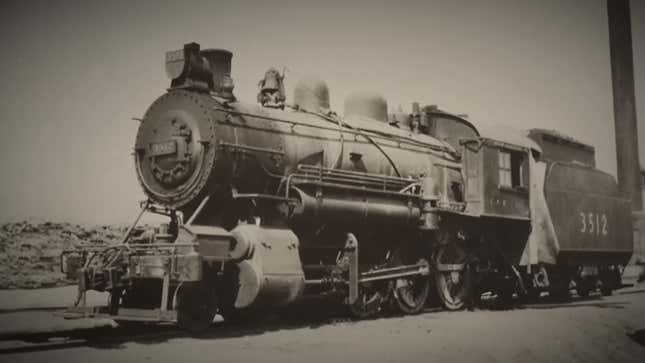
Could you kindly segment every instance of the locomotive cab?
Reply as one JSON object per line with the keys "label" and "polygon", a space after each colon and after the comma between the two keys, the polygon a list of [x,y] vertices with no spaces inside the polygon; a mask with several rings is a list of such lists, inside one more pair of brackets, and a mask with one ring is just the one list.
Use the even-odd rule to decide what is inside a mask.
{"label": "locomotive cab", "polygon": [[530,148],[493,139],[481,137],[463,140],[463,158],[466,188],[465,197],[467,204],[466,211],[470,214],[483,217],[506,218],[528,221],[530,217],[529,198],[529,159],[531,155]]}

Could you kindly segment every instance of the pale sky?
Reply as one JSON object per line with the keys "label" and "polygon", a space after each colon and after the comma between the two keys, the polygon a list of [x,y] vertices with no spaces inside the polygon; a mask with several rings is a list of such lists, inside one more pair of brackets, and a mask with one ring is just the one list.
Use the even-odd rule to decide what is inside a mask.
{"label": "pale sky", "polygon": [[[300,76],[312,74],[328,81],[333,108],[341,113],[344,96],[359,89],[381,92],[393,107],[409,109],[411,101],[436,105],[456,113],[467,113],[476,125],[508,124],[520,129],[538,127],[556,129],[596,146],[598,167],[615,175],[615,149],[608,35],[605,0],[373,1],[204,1],[200,2],[158,1],[2,1],[0,8],[0,121],[0,220],[30,217],[96,223],[127,222],[134,218],[143,195],[135,175],[131,153],[138,124],[130,118],[143,116],[149,104],[170,85],[164,70],[164,53],[194,40],[204,47],[231,49],[237,97],[254,103],[257,81],[269,66],[287,67],[287,87],[289,91]],[[631,1],[637,100],[637,111],[645,117],[645,29],[645,1]],[[645,162],[645,125],[639,121],[640,159]]]}

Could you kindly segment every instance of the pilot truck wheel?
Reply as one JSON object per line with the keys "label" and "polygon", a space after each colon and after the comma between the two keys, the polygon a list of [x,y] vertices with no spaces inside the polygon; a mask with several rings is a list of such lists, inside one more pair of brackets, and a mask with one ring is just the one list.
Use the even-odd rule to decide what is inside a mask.
{"label": "pilot truck wheel", "polygon": [[217,301],[214,289],[209,289],[204,283],[186,283],[179,288],[178,295],[177,320],[180,327],[194,334],[201,333],[208,329],[212,323],[217,311]]}

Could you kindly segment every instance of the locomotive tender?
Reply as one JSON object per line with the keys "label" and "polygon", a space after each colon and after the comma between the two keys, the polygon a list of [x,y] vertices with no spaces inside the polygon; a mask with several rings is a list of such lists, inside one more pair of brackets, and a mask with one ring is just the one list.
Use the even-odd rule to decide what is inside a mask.
{"label": "locomotive tender", "polygon": [[[388,115],[386,101],[377,95],[359,94],[347,99],[343,118],[330,111],[329,91],[323,81],[303,79],[295,87],[293,104],[286,105],[281,74],[272,68],[260,83],[259,104],[239,103],[233,94],[230,51],[201,48],[192,42],[180,50],[166,53],[166,68],[172,86],[149,107],[139,126],[134,151],[137,176],[148,198],[141,211],[167,215],[169,222],[153,228],[131,226],[120,245],[103,248],[94,247],[65,251],[62,265],[66,272],[79,278],[79,294],[75,304],[64,313],[66,318],[108,316],[123,324],[171,321],[195,332],[207,328],[218,312],[228,321],[259,309],[286,307],[317,298],[345,304],[353,315],[362,318],[393,309],[405,314],[418,314],[434,295],[447,309],[459,310],[489,290],[505,300],[517,295],[537,297],[543,291],[565,295],[573,286],[581,296],[598,287],[607,294],[620,282],[620,270],[633,253],[629,201],[620,197],[613,177],[595,169],[594,148],[553,131],[535,129],[523,135],[484,133],[464,118],[432,107],[413,105],[413,115]],[[110,296],[107,306],[85,306],[87,290],[108,291]]]}

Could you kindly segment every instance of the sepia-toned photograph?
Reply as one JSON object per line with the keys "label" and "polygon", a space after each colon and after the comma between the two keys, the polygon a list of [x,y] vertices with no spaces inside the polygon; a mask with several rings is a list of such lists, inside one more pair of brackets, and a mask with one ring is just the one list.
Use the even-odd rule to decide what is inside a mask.
{"label": "sepia-toned photograph", "polygon": [[115,362],[319,363],[340,362],[398,363],[417,362],[645,362],[645,146],[645,108],[645,2],[637,0],[193,0],[187,1],[3,0],[0,9],[0,363]]}

